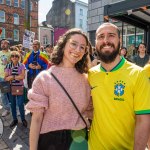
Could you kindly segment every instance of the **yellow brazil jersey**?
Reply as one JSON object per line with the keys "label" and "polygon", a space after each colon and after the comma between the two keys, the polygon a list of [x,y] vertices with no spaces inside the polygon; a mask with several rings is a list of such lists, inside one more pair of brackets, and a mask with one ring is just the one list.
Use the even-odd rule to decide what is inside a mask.
{"label": "yellow brazil jersey", "polygon": [[92,126],[89,135],[89,150],[133,150],[134,140],[135,119],[135,115],[144,114],[150,114],[150,86],[149,81],[144,71],[139,67],[129,62],[122,58],[118,65],[110,72],[106,72],[104,68],[100,65],[96,66],[89,71],[89,80],[91,87],[91,94],[92,94],[94,110]]}
{"label": "yellow brazil jersey", "polygon": [[144,66],[144,70],[145,70],[150,80],[150,64],[148,64]]}

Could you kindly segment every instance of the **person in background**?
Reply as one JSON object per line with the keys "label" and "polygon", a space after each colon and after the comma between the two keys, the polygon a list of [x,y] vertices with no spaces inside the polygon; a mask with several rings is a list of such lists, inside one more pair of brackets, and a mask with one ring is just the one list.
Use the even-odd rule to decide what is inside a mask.
{"label": "person in background", "polygon": [[[1,48],[2,50],[0,52],[0,81],[4,81],[4,73],[5,75],[4,70],[4,69],[6,66],[10,61],[10,52],[9,48],[10,44],[8,40],[4,39],[2,39],[1,42]],[[8,93],[2,93],[0,89],[0,96],[2,101],[2,105],[4,109],[4,111],[2,113],[2,117],[3,117],[7,116],[10,112],[10,108],[9,101],[7,94]]]}
{"label": "person in background", "polygon": [[16,46],[11,46],[10,49],[10,51],[19,51],[18,47]]}
{"label": "person in background", "polygon": [[37,40],[36,39],[33,43],[33,50],[31,52],[27,53],[23,61],[23,64],[25,64],[25,66],[28,71],[28,78],[27,76],[28,84],[28,88],[30,89],[32,85],[32,83],[36,76],[43,70],[47,69],[47,66],[49,62],[48,58],[46,54],[40,51],[40,42]]}
{"label": "person in background", "polygon": [[99,60],[93,56],[93,48],[90,42],[89,41],[88,52],[88,57],[89,55],[88,62],[89,60],[88,64],[89,62],[89,68],[91,68],[95,66],[99,63]]}
{"label": "person in background", "polygon": [[47,46],[46,44],[45,51],[48,56],[49,60],[51,60],[51,56],[53,51],[53,45],[52,44],[48,44]]}
{"label": "person in background", "polygon": [[[23,80],[25,76],[25,66],[21,63],[19,61],[20,55],[18,51],[12,51],[11,54],[11,58],[10,56],[11,62],[8,64],[7,65],[5,69],[5,79],[6,81],[10,81],[11,82],[11,86],[23,86]],[[13,120],[10,125],[10,127],[13,127],[17,125],[18,123],[17,115],[16,110],[16,104],[19,108],[20,115],[22,122],[23,126],[26,127],[27,127],[27,121],[25,119],[24,101],[23,93],[22,95],[12,95],[11,91],[9,94],[9,98],[11,103],[11,111],[13,119]]]}
{"label": "person in background", "polygon": [[85,139],[86,135],[84,131],[86,126],[84,121],[81,118],[77,111],[68,97],[61,87],[52,76],[50,73],[53,73],[63,85],[68,92],[71,96],[78,109],[86,122],[87,120],[86,118],[92,114],[91,100],[90,95],[90,88],[88,83],[86,74],[88,70],[87,57],[87,53],[88,39],[86,35],[79,29],[70,29],[61,37],[54,48],[54,52],[51,60],[54,65],[49,69],[40,73],[36,78],[33,83],[32,89],[28,93],[29,102],[26,107],[32,112],[32,117],[30,131],[30,150],[49,150],[53,149],[58,150],[67,150],[71,149],[80,150],[88,150],[87,143]]}
{"label": "person in background", "polygon": [[25,54],[25,52],[23,50],[23,45],[21,44],[19,44],[17,45],[18,51],[20,54],[20,61],[22,64]]}
{"label": "person in background", "polygon": [[148,79],[144,70],[140,67],[134,64],[129,62],[123,57],[120,56],[120,32],[119,28],[115,25],[107,22],[100,25],[96,31],[96,49],[99,57],[102,63],[89,70],[89,82],[91,86],[91,93],[93,101],[93,110],[94,108],[92,124],[89,135],[89,150],[143,150],[147,147],[146,146],[149,136],[150,130],[150,83]]}
{"label": "person in background", "polygon": [[120,50],[120,55],[124,57],[125,59],[127,56],[127,48],[125,47],[121,47]]}
{"label": "person in background", "polygon": [[44,46],[40,46],[40,51],[43,52],[44,52]]}
{"label": "person in background", "polygon": [[147,64],[150,59],[149,60],[149,55],[147,54],[146,45],[145,43],[140,43],[138,47],[138,54],[134,56],[133,60],[133,64],[134,63],[139,66],[142,67],[146,66],[144,65]]}

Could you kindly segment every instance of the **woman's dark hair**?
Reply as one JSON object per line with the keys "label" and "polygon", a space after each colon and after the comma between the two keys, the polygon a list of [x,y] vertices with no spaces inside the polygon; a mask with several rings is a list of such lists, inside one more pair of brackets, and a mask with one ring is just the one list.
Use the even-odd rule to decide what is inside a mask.
{"label": "woman's dark hair", "polygon": [[[90,45],[89,44],[88,38],[87,37],[85,33],[81,30],[77,28],[74,28],[67,31],[67,32],[60,37],[55,47],[54,48],[54,49],[51,60],[52,62],[52,64],[58,65],[62,62],[64,53],[64,48],[67,42],[71,37],[72,36],[76,34],[82,35],[85,38],[86,42],[86,46]],[[87,73],[88,71],[88,64],[87,53],[87,49],[86,47],[86,52],[83,56],[81,60],[76,63],[75,66],[76,70],[81,73]]]}

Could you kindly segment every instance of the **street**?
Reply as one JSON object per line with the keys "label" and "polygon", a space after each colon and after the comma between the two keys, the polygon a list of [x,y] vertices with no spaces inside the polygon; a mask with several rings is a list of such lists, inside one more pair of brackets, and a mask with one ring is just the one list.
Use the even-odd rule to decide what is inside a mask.
{"label": "street", "polygon": [[[0,150],[28,150],[29,148],[29,131],[30,121],[31,117],[29,113],[26,112],[26,119],[28,123],[28,127],[26,128],[22,126],[19,115],[18,118],[18,120],[19,122],[17,126],[13,128],[10,128],[9,126],[12,120],[11,114],[10,114],[7,116],[3,118],[1,117],[2,120],[4,125],[4,131],[2,137],[1,139],[0,137]],[[2,112],[2,108],[0,104],[0,115]]]}

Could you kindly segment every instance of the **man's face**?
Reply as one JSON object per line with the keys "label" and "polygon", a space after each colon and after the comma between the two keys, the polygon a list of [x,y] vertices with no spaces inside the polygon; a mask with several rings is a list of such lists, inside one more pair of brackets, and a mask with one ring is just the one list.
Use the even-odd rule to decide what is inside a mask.
{"label": "man's face", "polygon": [[1,41],[1,49],[4,50],[8,50],[9,49],[9,45],[7,41],[6,40],[2,40],[4,41]]}
{"label": "man's face", "polygon": [[52,53],[53,52],[53,48],[51,47],[47,47],[46,50],[47,53]]}
{"label": "man's face", "polygon": [[115,27],[116,26],[108,25],[103,25],[100,27],[99,28],[96,33],[96,49],[98,54],[101,61],[105,63],[110,63],[114,61],[117,56],[118,54],[119,56],[120,41],[117,30]]}
{"label": "man's face", "polygon": [[34,51],[38,51],[40,49],[40,45],[36,42],[33,42],[33,46],[32,46]]}

